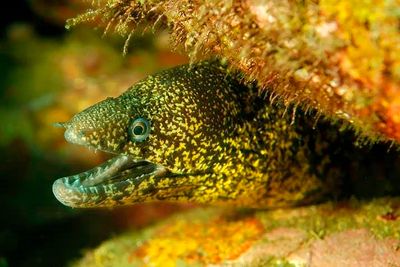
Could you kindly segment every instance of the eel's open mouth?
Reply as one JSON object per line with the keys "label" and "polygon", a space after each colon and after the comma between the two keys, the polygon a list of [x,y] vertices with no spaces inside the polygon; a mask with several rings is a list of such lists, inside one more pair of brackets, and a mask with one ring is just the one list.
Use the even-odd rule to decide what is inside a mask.
{"label": "eel's open mouth", "polygon": [[75,175],[61,178],[55,181],[53,185],[53,192],[57,199],[66,206],[77,207],[86,207],[109,206],[129,204],[124,202],[125,197],[130,194],[132,190],[136,190],[144,180],[161,178],[170,172],[161,165],[145,160],[138,160],[126,155],[119,155],[92,169]]}

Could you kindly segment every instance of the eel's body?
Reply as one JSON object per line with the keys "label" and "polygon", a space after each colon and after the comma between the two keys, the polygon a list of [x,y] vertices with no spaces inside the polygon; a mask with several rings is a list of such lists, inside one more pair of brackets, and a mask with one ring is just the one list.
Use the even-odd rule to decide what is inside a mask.
{"label": "eel's body", "polygon": [[70,142],[117,154],[113,159],[87,172],[59,179],[53,185],[53,193],[63,204],[74,207],[86,207],[113,206],[158,200],[222,204],[252,207],[279,207],[310,203],[334,191],[341,176],[348,175],[339,162],[343,155],[339,153],[344,142],[338,129],[321,121],[314,127],[315,115],[300,114],[295,116],[278,103],[271,105],[265,97],[256,93],[256,89],[242,85],[228,75],[222,66],[212,63],[202,63],[191,67],[182,66],[153,75],[138,83],[117,98],[109,98],[77,114],[68,122],[61,124],[66,128],[65,137]]}

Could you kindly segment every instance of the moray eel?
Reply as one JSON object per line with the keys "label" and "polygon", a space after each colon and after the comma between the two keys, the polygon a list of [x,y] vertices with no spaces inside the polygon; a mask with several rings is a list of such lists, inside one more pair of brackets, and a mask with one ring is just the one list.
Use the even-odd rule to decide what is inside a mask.
{"label": "moray eel", "polygon": [[258,208],[271,208],[306,204],[320,199],[336,189],[339,176],[344,176],[334,156],[342,145],[342,135],[338,129],[324,122],[315,123],[315,114],[294,114],[294,109],[286,108],[281,102],[271,103],[267,94],[260,94],[255,86],[241,84],[234,75],[230,75],[224,67],[216,63],[205,62],[189,66],[181,66],[152,75],[134,85],[119,97],[106,99],[75,115],[70,121],[58,124],[65,128],[65,137],[68,142],[111,153],[115,156],[103,164],[85,172],[56,180],[53,185],[53,193],[59,201],[68,206],[81,208],[92,207],[110,207],[150,201],[178,201],[229,205]]}

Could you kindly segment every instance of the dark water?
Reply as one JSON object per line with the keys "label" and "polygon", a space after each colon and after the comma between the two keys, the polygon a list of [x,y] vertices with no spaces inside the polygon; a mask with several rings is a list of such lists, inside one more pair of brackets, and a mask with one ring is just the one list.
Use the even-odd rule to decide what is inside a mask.
{"label": "dark water", "polygon": [[62,166],[55,158],[45,157],[40,154],[30,153],[23,144],[14,141],[10,146],[1,149],[1,188],[0,201],[2,207],[0,225],[0,253],[4,266],[62,266],[71,259],[79,257],[82,248],[93,246],[110,235],[116,226],[111,223],[111,214],[103,211],[91,211],[79,212],[61,206],[54,198],[51,191],[52,182],[51,177],[56,177],[69,170],[66,166]]}
{"label": "dark water", "polygon": [[[11,266],[63,266],[72,259],[79,257],[82,253],[82,249],[94,246],[114,233],[118,232],[118,228],[112,221],[113,214],[105,211],[75,211],[65,207],[56,201],[52,194],[51,187],[54,178],[59,177],[71,172],[71,167],[62,163],[63,159],[51,154],[51,151],[44,151],[35,147],[33,141],[30,145],[25,139],[18,136],[9,138],[8,127],[3,125],[2,129],[0,151],[0,201],[1,207],[0,214],[0,267]],[[1,77],[0,100],[2,107],[11,106],[9,94],[12,89],[9,79],[9,74],[22,63],[13,61],[4,45],[10,28],[17,23],[29,24],[40,37],[53,38],[61,38],[65,33],[63,26],[52,23],[35,14],[32,9],[29,1],[20,1],[7,1],[7,7],[0,7],[0,29],[1,43],[0,68],[2,73]],[[17,118],[14,122],[17,126],[19,122]],[[71,166],[77,170],[81,166]],[[20,131],[26,131],[21,125]]]}
{"label": "dark water", "polygon": [[[12,1],[5,1],[1,4],[7,5],[1,7],[0,12],[1,16],[0,17],[1,37],[4,38],[7,30],[9,26],[14,24],[23,22],[28,23],[33,26],[36,31],[42,36],[59,36],[64,34],[65,30],[63,26],[52,23],[38,15],[34,12],[30,3],[36,1],[20,0],[16,0]],[[53,1],[56,2],[67,2],[65,1]],[[6,2],[7,4],[3,3]]]}

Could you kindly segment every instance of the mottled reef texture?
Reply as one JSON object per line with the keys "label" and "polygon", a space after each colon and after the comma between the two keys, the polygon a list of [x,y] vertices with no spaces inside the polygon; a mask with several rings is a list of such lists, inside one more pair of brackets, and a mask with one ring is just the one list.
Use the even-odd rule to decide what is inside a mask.
{"label": "mottled reef texture", "polygon": [[153,227],[137,232],[128,232],[105,242],[95,249],[86,252],[82,259],[71,264],[75,267],[86,266],[100,267],[113,266],[274,266],[375,266],[400,266],[400,198],[383,198],[375,200],[359,202],[355,200],[345,203],[329,203],[286,210],[262,211],[234,211],[215,208],[199,209],[173,217]]}
{"label": "mottled reef texture", "polygon": [[234,68],[241,70],[244,74],[244,79],[250,81],[257,80],[261,90],[266,89],[290,103],[307,108],[311,107],[334,118],[342,118],[352,124],[357,131],[374,140],[381,137],[386,140],[400,141],[400,44],[400,2],[396,0],[350,1],[346,0],[294,1],[253,0],[231,1],[201,1],[179,0],[162,1],[100,0],[93,2],[93,7],[87,12],[69,21],[68,27],[83,22],[93,21],[105,27],[105,32],[115,31],[127,37],[127,44],[134,29],[158,26],[169,29],[171,33],[171,41],[176,43],[178,49],[189,55],[193,62],[213,56],[224,59]]}

